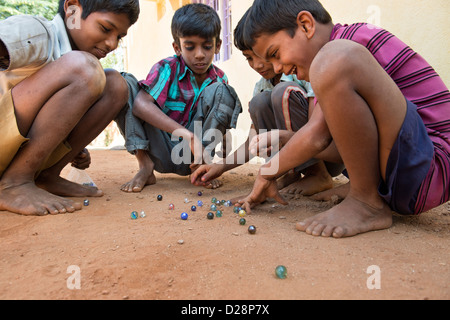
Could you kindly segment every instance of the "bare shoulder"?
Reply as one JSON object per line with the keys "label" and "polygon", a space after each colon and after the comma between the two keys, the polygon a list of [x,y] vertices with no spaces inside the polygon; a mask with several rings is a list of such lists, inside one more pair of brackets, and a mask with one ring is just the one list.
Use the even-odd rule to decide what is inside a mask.
{"label": "bare shoulder", "polygon": [[338,73],[345,72],[345,68],[351,68],[360,57],[365,55],[370,54],[365,47],[351,40],[340,39],[331,41],[324,45],[319,51],[313,60],[311,65],[310,74],[311,79],[319,77],[334,71]]}

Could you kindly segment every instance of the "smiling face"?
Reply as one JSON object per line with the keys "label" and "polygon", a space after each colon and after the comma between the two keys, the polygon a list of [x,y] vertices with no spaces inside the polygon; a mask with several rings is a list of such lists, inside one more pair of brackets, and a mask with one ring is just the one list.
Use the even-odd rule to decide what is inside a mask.
{"label": "smiling face", "polygon": [[298,79],[309,81],[309,69],[314,58],[318,51],[318,47],[313,40],[315,29],[314,21],[310,15],[306,15],[306,19],[300,12],[298,20],[298,26],[293,36],[286,30],[279,31],[273,34],[263,34],[255,39],[255,43],[252,48],[256,55],[271,63],[276,73],[283,73],[287,75],[296,74]]}
{"label": "smiling face", "polygon": [[85,19],[81,19],[82,11],[81,5],[76,5],[66,6],[66,18],[65,18],[67,29],[73,49],[88,52],[100,59],[104,58],[107,54],[116,49],[119,43],[120,39],[126,36],[128,30],[131,25],[127,14],[117,14],[110,12],[93,12]]}
{"label": "smiling face", "polygon": [[250,67],[260,74],[261,76],[267,80],[274,79],[277,75],[277,74],[274,70],[272,63],[268,62],[264,59],[263,59],[258,56],[251,50],[244,50],[242,52],[246,59]]}
{"label": "smiling face", "polygon": [[187,65],[195,75],[195,76],[200,78],[205,77],[207,72],[213,61],[214,55],[220,53],[221,41],[217,44],[215,39],[206,39],[196,36],[191,36],[187,37],[179,38],[179,45],[174,41],[173,46],[176,54],[183,57],[183,59]]}

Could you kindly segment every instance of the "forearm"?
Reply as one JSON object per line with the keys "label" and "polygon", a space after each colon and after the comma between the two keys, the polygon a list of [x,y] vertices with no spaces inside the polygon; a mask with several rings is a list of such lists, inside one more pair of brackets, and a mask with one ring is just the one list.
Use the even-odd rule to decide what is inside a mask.
{"label": "forearm", "polygon": [[279,153],[272,158],[271,161],[262,166],[259,173],[267,180],[273,180],[279,178],[290,170],[302,164],[315,157],[327,148],[330,144],[332,140],[327,130],[318,131],[317,127],[307,125],[290,138],[288,143],[281,149]]}
{"label": "forearm", "polygon": [[184,127],[169,117],[157,106],[155,101],[149,94],[142,90],[141,90],[136,97],[135,102],[133,108],[133,115],[139,118],[153,126],[163,131],[167,132],[171,134],[176,130],[186,130]]}

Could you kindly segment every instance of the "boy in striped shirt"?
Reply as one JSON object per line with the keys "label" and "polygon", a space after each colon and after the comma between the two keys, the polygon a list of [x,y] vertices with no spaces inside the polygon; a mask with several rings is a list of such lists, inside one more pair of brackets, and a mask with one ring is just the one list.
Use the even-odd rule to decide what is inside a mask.
{"label": "boy in striped shirt", "polygon": [[351,182],[339,191],[346,196],[342,203],[327,211],[297,224],[297,229],[316,236],[346,237],[369,231],[389,228],[392,223],[392,211],[405,215],[419,214],[449,201],[450,161],[450,92],[440,77],[424,59],[396,37],[385,30],[368,24],[356,24],[348,26],[334,25],[329,14],[317,0],[256,0],[247,21],[246,38],[256,54],[272,62],[276,69],[311,82],[317,100],[308,123],[289,142],[272,161],[279,161],[278,174],[258,176],[251,194],[239,202],[249,208],[271,197],[285,203],[276,190],[275,178],[311,157],[333,160],[341,159],[347,169]]}
{"label": "boy in striped shirt", "polygon": [[[220,34],[221,26],[219,17],[212,7],[201,4],[189,4],[177,10],[172,22],[173,45],[176,55],[162,60],[154,65],[146,79],[139,82],[130,74],[122,74],[128,83],[130,94],[128,105],[121,113],[116,121],[125,137],[127,150],[136,156],[140,169],[134,178],[122,186],[121,190],[127,192],[140,192],[147,185],[156,184],[155,170],[161,173],[173,173],[184,176],[190,175],[202,163],[203,153],[205,146],[213,154],[215,146],[221,141],[227,129],[236,127],[237,119],[242,110],[239,100],[233,88],[228,85],[228,79],[222,70],[212,64],[215,54],[219,53],[221,45]],[[210,129],[221,135],[211,142],[207,140]],[[220,187],[220,182],[214,179],[205,186],[210,189]],[[195,152],[196,146],[200,146],[200,152]]]}

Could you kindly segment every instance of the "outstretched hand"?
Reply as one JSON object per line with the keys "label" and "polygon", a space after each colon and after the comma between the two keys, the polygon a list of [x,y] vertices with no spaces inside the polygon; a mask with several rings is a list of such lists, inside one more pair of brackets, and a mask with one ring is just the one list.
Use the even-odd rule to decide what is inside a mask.
{"label": "outstretched hand", "polygon": [[276,180],[268,180],[264,178],[259,174],[257,177],[252,190],[250,194],[246,198],[238,200],[236,203],[237,204],[245,209],[249,214],[251,211],[251,209],[267,200],[268,198],[272,198],[281,204],[286,205],[288,204],[278,191],[277,184]]}

